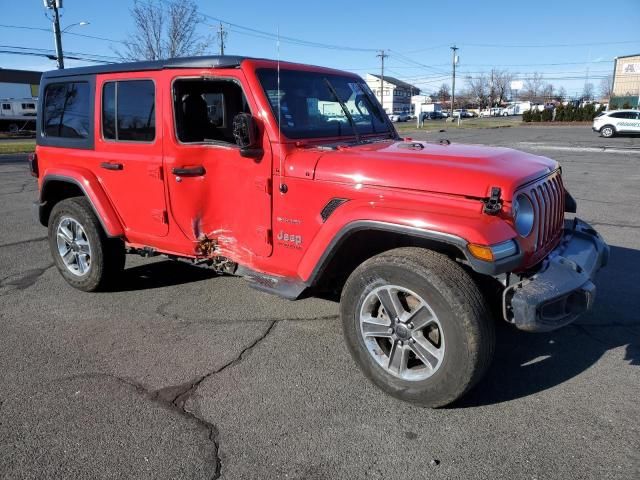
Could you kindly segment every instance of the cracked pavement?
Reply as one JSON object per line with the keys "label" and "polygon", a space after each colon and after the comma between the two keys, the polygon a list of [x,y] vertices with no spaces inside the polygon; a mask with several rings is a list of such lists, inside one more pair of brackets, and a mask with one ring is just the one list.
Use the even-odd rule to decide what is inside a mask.
{"label": "cracked pavement", "polygon": [[[0,399],[0,478],[221,478],[225,479],[446,478],[637,478],[640,474],[640,405],[640,239],[636,233],[640,225],[640,156],[629,153],[543,152],[562,162],[568,188],[579,201],[579,216],[595,224],[612,247],[611,264],[599,274],[596,308],[576,324],[549,334],[527,335],[499,323],[495,360],[485,380],[453,407],[435,410],[420,409],[385,396],[361,375],[344,347],[336,304],[314,298],[291,303],[250,289],[243,280],[165,260],[128,257],[126,273],[116,292],[89,294],[75,291],[64,282],[52,264],[44,228],[34,223],[30,212],[35,189],[22,156],[0,156]],[[587,127],[537,128],[510,128],[411,135],[503,146],[522,142],[578,145],[595,141]],[[621,138],[622,143],[640,145],[640,139]]]}

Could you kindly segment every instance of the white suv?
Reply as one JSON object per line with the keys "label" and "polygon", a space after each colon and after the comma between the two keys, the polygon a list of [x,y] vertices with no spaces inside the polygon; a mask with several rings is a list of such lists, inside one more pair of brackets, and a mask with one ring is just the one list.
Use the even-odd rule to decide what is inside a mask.
{"label": "white suv", "polygon": [[606,138],[610,138],[619,133],[640,133],[640,111],[636,110],[614,110],[601,113],[594,118],[592,129]]}

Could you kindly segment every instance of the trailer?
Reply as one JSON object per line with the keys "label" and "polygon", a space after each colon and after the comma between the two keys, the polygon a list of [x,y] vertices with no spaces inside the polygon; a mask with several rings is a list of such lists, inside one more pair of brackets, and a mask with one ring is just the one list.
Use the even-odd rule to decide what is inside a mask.
{"label": "trailer", "polygon": [[0,130],[16,132],[20,130],[31,129],[35,128],[35,124],[37,111],[37,98],[31,98],[15,99],[0,99]]}

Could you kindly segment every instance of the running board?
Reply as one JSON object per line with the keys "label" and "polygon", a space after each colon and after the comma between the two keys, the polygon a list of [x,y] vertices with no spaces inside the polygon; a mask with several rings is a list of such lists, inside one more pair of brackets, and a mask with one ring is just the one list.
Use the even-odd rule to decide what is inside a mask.
{"label": "running board", "polygon": [[306,290],[307,286],[304,282],[285,277],[272,276],[257,272],[242,266],[239,266],[235,274],[244,278],[249,282],[249,286],[257,290],[276,295],[289,300],[295,300],[299,298],[302,293]]}

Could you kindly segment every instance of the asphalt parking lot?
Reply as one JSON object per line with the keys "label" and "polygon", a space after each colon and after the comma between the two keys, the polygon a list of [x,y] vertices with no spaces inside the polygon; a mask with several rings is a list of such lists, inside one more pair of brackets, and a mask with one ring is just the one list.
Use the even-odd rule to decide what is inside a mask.
{"label": "asphalt parking lot", "polygon": [[436,410],[420,409],[388,397],[366,380],[347,353],[334,303],[313,298],[291,303],[250,289],[240,278],[224,277],[162,259],[128,258],[126,274],[115,292],[87,294],[68,287],[53,266],[43,228],[33,222],[30,210],[36,187],[21,156],[0,157],[0,478],[159,478],[292,479],[553,478],[640,479],[640,158],[640,137],[602,139],[583,127],[517,127],[494,129],[467,129],[411,134],[416,138],[509,146],[558,159],[563,167],[566,185],[578,201],[578,215],[598,228],[612,248],[610,264],[599,276],[596,308],[576,324],[549,334],[525,334],[499,324],[496,357],[487,377],[464,399],[451,407]]}

